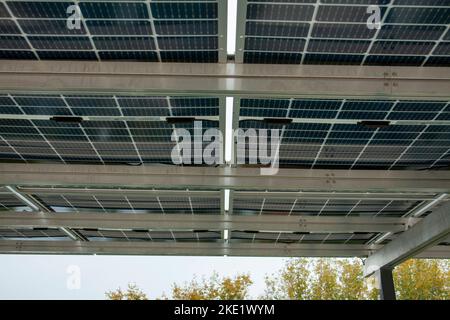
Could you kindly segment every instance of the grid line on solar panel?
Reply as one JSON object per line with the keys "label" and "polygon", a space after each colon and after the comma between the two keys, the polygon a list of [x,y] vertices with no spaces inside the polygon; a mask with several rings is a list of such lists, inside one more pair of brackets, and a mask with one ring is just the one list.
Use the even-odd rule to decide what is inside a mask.
{"label": "grid line on solar panel", "polygon": [[[279,153],[281,166],[297,166],[311,168],[378,169],[421,169],[446,167],[450,165],[450,126],[433,125],[433,121],[447,118],[449,109],[447,101],[388,101],[294,99],[290,105],[289,117],[298,120],[288,125],[277,125],[258,120],[251,120],[251,118],[276,117],[286,117],[288,99],[242,99],[240,115],[247,120],[240,120],[240,128],[245,129],[253,128],[260,129],[281,129],[282,133]],[[400,123],[383,128],[368,128],[356,123],[362,120],[386,120],[391,121],[414,120],[429,121],[428,124],[416,125]],[[301,123],[301,119],[317,119],[326,122],[326,119],[341,120],[355,119],[355,124],[331,123]],[[246,155],[249,151],[249,146],[245,145]]]}
{"label": "grid line on solar panel", "polygon": [[70,192],[63,194],[33,194],[33,197],[42,205],[58,213],[72,212],[79,213],[85,212],[116,213],[163,214],[220,214],[220,193],[214,196],[188,195],[178,195],[177,197],[167,196],[150,196],[145,194],[141,196],[133,195],[121,195],[115,194],[111,195],[97,194],[93,190],[91,195],[70,194]]}
{"label": "grid line on solar panel", "polygon": [[[244,5],[246,12],[245,21],[237,21],[245,25],[243,34],[237,34],[238,39],[243,36],[244,41],[238,41],[238,60],[247,63],[316,64],[375,65],[424,66],[450,66],[449,61],[450,51],[446,42],[449,36],[450,4],[445,1],[350,1],[312,1],[246,1]],[[369,28],[367,22],[371,13],[367,10],[369,5],[378,5],[381,13],[381,29]]]}
{"label": "grid line on solar panel", "polygon": [[[9,95],[0,97],[0,113],[8,115],[44,115],[49,117],[56,116],[97,116],[98,121],[89,120],[78,123],[62,123],[49,120],[5,119],[0,120],[0,158],[5,160],[40,161],[109,163],[140,163],[147,162],[172,164],[171,152],[175,145],[171,138],[174,127],[185,128],[193,134],[193,127],[191,123],[171,125],[161,120],[144,121],[139,117],[146,116],[218,116],[219,98],[193,97],[154,97],[108,96],[42,95]],[[218,128],[218,121],[202,121],[203,132],[209,128]],[[114,120],[100,119],[103,116],[118,117]],[[125,116],[135,117],[134,120],[119,120]]]}
{"label": "grid line on solar panel", "polygon": [[[0,57],[4,59],[40,59],[101,60],[133,60],[175,62],[218,62],[219,51],[225,48],[219,48],[219,22],[218,1],[181,1],[177,2],[161,1],[108,1],[104,0],[94,1],[77,1],[82,15],[80,28],[68,28],[67,23],[68,18],[67,7],[76,3],[72,1],[30,1],[17,0],[6,1],[0,11],[0,32],[3,36]],[[110,43],[105,46],[105,40]]]}

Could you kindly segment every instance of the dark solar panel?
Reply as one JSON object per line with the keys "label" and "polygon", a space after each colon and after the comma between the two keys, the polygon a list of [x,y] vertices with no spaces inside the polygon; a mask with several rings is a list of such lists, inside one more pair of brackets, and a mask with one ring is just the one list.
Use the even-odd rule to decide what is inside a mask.
{"label": "dark solar panel", "polygon": [[63,232],[58,229],[54,228],[10,228],[0,227],[0,239],[5,240],[33,240],[37,241],[41,240],[50,241],[59,241],[63,240],[70,241],[71,239]]}
{"label": "dark solar panel", "polygon": [[[280,166],[291,167],[357,169],[438,169],[450,166],[450,126],[437,122],[450,119],[448,101],[401,101],[302,99],[241,99],[240,129],[278,129],[281,140],[279,151]],[[393,123],[386,127],[369,127],[359,124],[363,121],[385,121]],[[264,118],[287,118],[296,120],[286,124],[276,124],[264,121]],[[246,160],[248,163],[248,144],[246,144]]]}
{"label": "dark solar panel", "polygon": [[220,194],[208,197],[196,195],[176,196],[152,196],[144,194],[142,195],[111,194],[113,195],[97,194],[93,190],[91,194],[72,194],[69,192],[62,194],[34,194],[32,196],[44,206],[56,212],[87,212],[110,213],[138,213],[161,214],[220,214]]}
{"label": "dark solar panel", "polygon": [[9,59],[127,60],[155,61],[168,62],[219,62],[219,52],[225,50],[224,45],[225,37],[219,34],[226,22],[226,17],[219,17],[219,6],[224,5],[218,1],[186,1],[172,2],[160,0],[151,2],[139,0],[126,1],[116,0],[87,1],[83,0],[77,2],[82,16],[78,27],[69,27],[74,20],[69,20],[75,11],[67,8],[76,4],[74,1],[32,1],[12,0],[1,3],[0,10],[0,58]]}
{"label": "dark solar panel", "polygon": [[[436,1],[423,1],[405,0],[401,1],[383,0],[334,0],[283,1],[257,1],[245,0],[238,9],[246,11],[245,21],[237,21],[244,26],[242,33],[237,35],[237,61],[247,63],[318,64],[375,65],[420,66],[450,66],[449,59],[450,53],[449,46],[448,25],[450,21],[450,3],[444,0]],[[380,30],[369,24],[373,11],[369,10],[369,6],[378,6],[380,13]]]}
{"label": "dark solar panel", "polygon": [[[164,118],[146,119],[141,117],[183,117],[187,116],[198,117],[219,117],[219,99],[199,97],[162,97],[63,95],[0,95],[0,114],[13,115],[45,116],[49,119],[54,116],[79,116],[88,117],[80,123],[64,122],[36,119],[13,119],[6,117],[0,120],[0,129],[1,159],[29,161],[53,161],[67,163],[87,162],[92,163],[158,163],[173,164],[171,153],[176,143],[170,139],[175,128],[185,128],[194,136],[193,122],[170,124]],[[207,121],[202,121],[203,132],[209,128],[218,128],[218,121]],[[89,117],[98,117],[92,120]]]}

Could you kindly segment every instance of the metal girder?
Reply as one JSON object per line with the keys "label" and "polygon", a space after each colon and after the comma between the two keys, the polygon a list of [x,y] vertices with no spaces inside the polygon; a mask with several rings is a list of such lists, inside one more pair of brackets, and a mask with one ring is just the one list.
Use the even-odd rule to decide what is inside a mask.
{"label": "metal girder", "polygon": [[73,165],[51,164],[24,164],[0,163],[0,185],[33,186],[54,186],[111,187],[170,188],[208,188],[216,190],[223,188],[245,190],[251,189],[260,190],[262,186],[265,190],[306,191],[350,191],[381,192],[404,192],[441,193],[450,192],[450,171],[422,171],[336,170],[280,169],[276,175],[260,175],[260,168],[202,167],[152,166]]}
{"label": "metal girder", "polygon": [[10,60],[0,64],[0,91],[11,93],[21,92],[28,93],[36,92],[81,93],[103,93],[145,95],[184,95],[237,96],[294,97],[347,98],[412,99],[442,100],[450,98],[450,68],[424,68],[368,66],[328,66],[286,65],[220,64],[154,63],[125,62],[49,61],[19,61]]}
{"label": "metal girder", "polygon": [[[435,201],[435,194],[419,193],[383,193],[379,192],[375,193],[359,192],[286,192],[265,192],[264,189],[259,191],[234,191],[234,196],[243,199],[253,199],[257,198],[276,199],[287,199],[291,198],[300,199],[318,199],[322,200],[333,199],[360,200],[378,200],[401,201],[405,200],[414,201]],[[175,197],[179,196],[210,197],[220,197],[220,191],[196,190],[186,190],[136,189],[126,189],[122,188],[110,189],[87,188],[29,187],[20,187],[16,189],[25,194],[41,194],[64,195],[127,195],[168,196]]]}
{"label": "metal girder", "polygon": [[[247,256],[270,257],[365,257],[374,251],[380,248],[380,246],[329,244],[296,244],[252,243],[230,243],[220,242],[214,243],[158,242],[93,241],[89,242],[71,241],[22,241],[0,240],[0,254],[90,254],[113,255],[168,255],[191,256]],[[432,250],[429,254],[423,253],[423,258],[434,258]]]}
{"label": "metal girder", "polygon": [[81,213],[26,213],[8,212],[0,214],[0,226],[13,228],[22,227],[54,227],[77,228],[124,229],[137,229],[170,230],[176,229],[191,230],[242,230],[265,231],[300,232],[317,232],[340,233],[365,232],[400,232],[405,230],[411,225],[417,223],[418,219],[382,217],[377,218],[369,217],[344,217],[308,216],[275,216],[271,215],[245,216],[235,216],[226,214],[218,215],[163,214],[144,214],[96,213],[89,212]]}
{"label": "metal girder", "polygon": [[413,257],[425,249],[438,243],[450,234],[450,203],[447,202],[416,224],[409,230],[401,234],[374,254],[368,257],[365,263],[365,275],[368,276],[380,269],[385,268],[392,268],[407,259]]}
{"label": "metal girder", "polygon": [[246,243],[227,243],[223,242],[211,243],[193,242],[195,243],[175,242],[158,242],[92,241],[88,242],[70,241],[22,241],[0,240],[0,254],[92,254],[119,255],[170,255],[193,256],[262,256],[285,257],[363,257],[368,255],[373,249],[364,245],[315,244],[302,244]]}

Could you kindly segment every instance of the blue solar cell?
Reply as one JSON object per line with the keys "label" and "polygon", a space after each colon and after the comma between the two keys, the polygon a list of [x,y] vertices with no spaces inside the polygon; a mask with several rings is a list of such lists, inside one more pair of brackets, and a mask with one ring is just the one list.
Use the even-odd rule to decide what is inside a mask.
{"label": "blue solar cell", "polygon": [[158,42],[160,50],[178,50],[182,49],[187,50],[200,50],[204,49],[207,50],[211,50],[218,49],[218,37],[198,37],[158,37]]}
{"label": "blue solar cell", "polygon": [[366,52],[369,47],[371,43],[370,41],[343,40],[321,40],[311,39],[308,46],[308,52],[315,52],[338,53],[362,53]]}
{"label": "blue solar cell", "polygon": [[0,3],[0,17],[10,17],[10,16],[6,8],[3,3]]}
{"label": "blue solar cell", "polygon": [[28,39],[35,49],[42,50],[47,50],[51,49],[54,50],[58,49],[75,50],[91,50],[92,48],[90,41],[88,37],[54,37],[32,36],[28,36]]}
{"label": "blue solar cell", "polygon": [[214,63],[218,62],[218,51],[201,51],[161,51],[160,53],[162,62],[187,62],[208,63]]}
{"label": "blue solar cell", "polygon": [[249,4],[247,7],[247,19],[252,20],[275,20],[298,21],[308,21],[312,18],[314,10],[314,6],[308,5],[294,5],[282,4],[278,5],[272,4]]}
{"label": "blue solar cell", "polygon": [[0,34],[4,35],[9,34],[21,34],[21,33],[15,22],[12,20],[0,20]]}
{"label": "blue solar cell", "polygon": [[154,41],[152,37],[94,37],[93,40],[95,47],[99,50],[105,51],[110,50],[132,51],[139,50],[155,50],[155,46]]}
{"label": "blue solar cell", "polygon": [[149,17],[147,7],[145,3],[129,2],[92,2],[81,2],[79,5],[84,18],[91,19],[148,19]]}
{"label": "blue solar cell", "polygon": [[349,100],[343,105],[342,110],[361,111],[388,111],[393,107],[394,103],[395,102],[385,101],[373,101],[353,100]]}
{"label": "blue solar cell", "polygon": [[168,3],[156,3],[152,2],[151,5],[152,14],[155,19],[200,19],[205,18],[210,19],[214,19],[218,17],[218,9],[216,3],[184,3],[180,2]]}
{"label": "blue solar cell", "polygon": [[290,37],[307,37],[309,30],[309,24],[305,23],[274,22],[269,21],[265,22],[259,21],[248,21],[246,24],[246,35],[265,36]]}
{"label": "blue solar cell", "polygon": [[363,55],[338,54],[306,54],[304,61],[304,64],[328,64],[337,65],[341,64],[350,65],[359,65],[363,61],[364,57]]}
{"label": "blue solar cell", "polygon": [[430,53],[431,49],[433,49],[435,42],[423,42],[401,41],[376,41],[373,45],[370,53],[375,54],[394,54],[417,55],[426,55]]}
{"label": "blue solar cell", "polygon": [[59,18],[66,19],[71,15],[67,13],[67,7],[74,4],[73,2],[59,1],[46,2],[42,1],[6,1],[7,5],[15,16],[21,18],[33,18],[37,17],[42,18]]}
{"label": "blue solar cell", "polygon": [[0,36],[0,49],[29,49],[28,43],[27,43],[25,38],[20,36]]}
{"label": "blue solar cell", "polygon": [[408,7],[395,7],[390,10],[388,15],[385,21],[387,23],[403,23],[426,24],[450,24],[450,8],[430,8]]}
{"label": "blue solar cell", "polygon": [[37,53],[42,60],[97,60],[97,58],[94,52],[92,51],[58,51],[54,50],[56,51],[37,51]]}
{"label": "blue solar cell", "polygon": [[157,62],[158,58],[156,52],[148,51],[99,51],[98,53],[101,59],[104,60],[124,60],[135,61],[133,60],[146,61]]}
{"label": "blue solar cell", "polygon": [[186,20],[184,21],[168,20],[158,21],[154,21],[156,33],[162,35],[218,35],[218,25],[217,21],[207,20]]}
{"label": "blue solar cell", "polygon": [[438,40],[446,29],[444,26],[422,25],[390,25],[386,24],[382,26],[376,39],[385,39],[408,40]]}
{"label": "blue solar cell", "polygon": [[282,64],[298,64],[301,62],[302,54],[296,53],[283,53],[261,52],[244,52],[244,63],[255,63],[259,64],[260,63],[264,64],[266,63],[273,64],[277,63]]}
{"label": "blue solar cell", "polygon": [[21,59],[28,60],[36,60],[37,58],[34,54],[33,52],[29,51],[6,50],[0,50],[0,59],[6,59],[23,60]]}
{"label": "blue solar cell", "polygon": [[70,30],[67,26],[66,20],[58,20],[30,19],[28,20],[17,20],[22,29],[26,34],[54,35],[65,34],[85,34],[84,25],[80,24],[80,29],[75,28]]}
{"label": "blue solar cell", "polygon": [[152,33],[151,25],[149,21],[143,20],[126,21],[122,20],[87,20],[86,23],[89,30],[92,35],[151,35]]}
{"label": "blue solar cell", "polygon": [[439,66],[446,67],[450,67],[450,57],[438,56],[430,56],[427,60],[424,66],[429,67],[441,67]]}
{"label": "blue solar cell", "polygon": [[369,29],[366,24],[347,24],[325,23],[315,23],[313,27],[312,33],[312,37],[317,38],[344,38],[367,39],[371,39],[375,35],[376,31],[375,29]]}
{"label": "blue solar cell", "polygon": [[259,38],[247,37],[245,41],[245,46],[246,50],[262,51],[279,52],[295,52],[302,51],[305,44],[305,40],[301,39],[287,39],[265,38]]}
{"label": "blue solar cell", "polygon": [[383,65],[406,66],[421,66],[425,59],[425,57],[419,56],[397,56],[369,55],[364,63],[367,65]]}
{"label": "blue solar cell", "polygon": [[438,55],[443,55],[450,56],[450,42],[441,42],[435,49],[433,52],[433,54]]}
{"label": "blue solar cell", "polygon": [[[332,22],[361,22],[366,23],[371,14],[372,13],[367,13],[367,6],[338,6],[329,5],[325,6],[319,6],[316,18],[317,21]],[[386,7],[380,7],[381,18],[383,18],[386,11]]]}

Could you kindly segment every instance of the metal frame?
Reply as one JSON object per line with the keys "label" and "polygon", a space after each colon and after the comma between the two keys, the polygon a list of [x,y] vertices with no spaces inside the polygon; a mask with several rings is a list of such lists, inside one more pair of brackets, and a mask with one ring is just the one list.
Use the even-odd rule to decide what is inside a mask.
{"label": "metal frame", "polygon": [[392,268],[404,261],[416,255],[427,248],[437,244],[441,241],[447,238],[450,233],[450,203],[447,202],[440,207],[410,229],[400,235],[368,258],[365,262],[365,275],[368,276],[380,269],[387,268]]}
{"label": "metal frame", "polygon": [[57,90],[59,94],[72,93],[106,94],[162,95],[230,96],[293,97],[397,99],[408,99],[445,100],[450,98],[450,68],[373,67],[347,66],[265,65],[239,64],[194,64],[176,63],[96,62],[74,61],[67,62],[49,61],[11,61],[0,64],[0,92],[13,93],[21,92],[34,93],[53,92]]}
{"label": "metal frame", "polygon": [[443,193],[450,192],[450,172],[444,171],[404,171],[328,170],[280,169],[276,175],[266,176],[259,175],[259,168],[200,167],[154,166],[92,165],[34,164],[0,163],[0,185],[25,186],[48,186],[119,187],[190,189],[195,188],[211,189],[258,190],[262,189],[277,191],[306,191],[343,192],[347,191],[362,192],[382,192]]}
{"label": "metal frame", "polygon": [[2,227],[16,228],[20,227],[47,228],[61,227],[70,228],[94,228],[117,229],[145,229],[160,230],[181,229],[192,230],[196,229],[205,230],[244,230],[267,231],[306,232],[347,233],[358,232],[402,232],[419,221],[419,219],[397,218],[384,217],[380,218],[364,217],[288,216],[275,216],[271,215],[261,216],[241,216],[225,214],[217,215],[161,214],[133,214],[84,212],[80,213],[27,213],[7,212],[1,214],[0,223]]}
{"label": "metal frame", "polygon": [[[100,241],[91,242],[69,241],[7,241],[0,241],[0,254],[87,254],[110,255],[163,255],[202,256],[246,256],[265,257],[269,256],[280,257],[364,257],[380,248],[381,246],[325,244],[281,244],[223,243],[184,243],[176,242],[172,243],[142,242],[124,242],[114,241],[110,242]],[[442,258],[444,250],[450,258],[450,250],[446,248],[434,248],[421,254],[419,258],[435,258],[437,252]]]}

